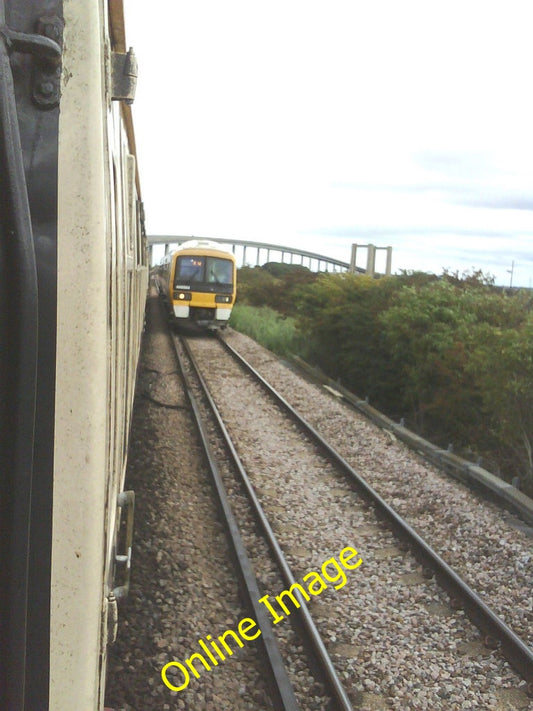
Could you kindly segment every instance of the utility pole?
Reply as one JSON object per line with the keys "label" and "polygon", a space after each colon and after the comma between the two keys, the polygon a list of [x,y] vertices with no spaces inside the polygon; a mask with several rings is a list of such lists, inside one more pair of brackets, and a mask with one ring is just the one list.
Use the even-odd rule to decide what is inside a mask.
{"label": "utility pole", "polygon": [[509,273],[510,273],[510,288],[512,289],[513,278],[514,268],[514,261],[513,259],[511,269],[506,271]]}

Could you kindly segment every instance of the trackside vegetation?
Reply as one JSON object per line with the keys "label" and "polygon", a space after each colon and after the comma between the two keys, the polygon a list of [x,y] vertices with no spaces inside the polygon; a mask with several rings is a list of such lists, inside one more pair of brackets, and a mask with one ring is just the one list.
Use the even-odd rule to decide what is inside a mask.
{"label": "trackside vegetation", "polygon": [[303,340],[301,335],[296,329],[296,323],[294,318],[284,316],[268,306],[253,306],[237,303],[232,312],[230,324],[234,329],[246,334],[273,352],[281,356],[302,352]]}
{"label": "trackside vegetation", "polygon": [[523,491],[533,495],[533,293],[528,290],[506,290],[494,286],[492,279],[480,272],[436,276],[424,273],[407,273],[379,279],[349,274],[312,274],[308,269],[282,264],[271,264],[239,270],[239,297],[230,324],[279,354],[296,353],[315,365],[396,420],[404,419],[407,426],[445,449],[451,442],[456,452],[474,461],[481,459],[483,465],[509,481],[519,476]]}

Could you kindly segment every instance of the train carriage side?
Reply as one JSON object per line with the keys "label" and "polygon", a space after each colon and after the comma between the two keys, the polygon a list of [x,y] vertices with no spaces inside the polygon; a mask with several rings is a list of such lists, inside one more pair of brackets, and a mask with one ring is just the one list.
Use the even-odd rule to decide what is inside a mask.
{"label": "train carriage side", "polygon": [[[5,26],[0,41],[0,186],[9,199],[0,201],[0,517],[0,708],[30,711],[60,711],[103,708],[106,649],[115,632],[116,601],[125,578],[114,575],[125,550],[115,550],[121,512],[131,509],[132,497],[123,491],[128,437],[147,286],[147,255],[130,108],[115,85],[113,67],[127,61],[122,0],[0,0],[0,19]],[[34,58],[26,48],[46,44],[56,63],[50,66]],[[34,84],[40,72],[48,72],[47,79]],[[44,40],[36,32],[58,40]]]}
{"label": "train carriage side", "polygon": [[[147,284],[148,269],[130,107],[112,97],[114,89],[109,79],[114,55],[125,55],[122,2],[65,3],[65,78],[61,102],[59,156],[58,337],[56,405],[56,439],[51,584],[50,709],[103,707],[107,643],[113,640],[116,611],[115,567],[117,534],[121,510],[133,502],[123,494],[127,448]],[[72,274],[78,275],[85,288],[71,290]]]}

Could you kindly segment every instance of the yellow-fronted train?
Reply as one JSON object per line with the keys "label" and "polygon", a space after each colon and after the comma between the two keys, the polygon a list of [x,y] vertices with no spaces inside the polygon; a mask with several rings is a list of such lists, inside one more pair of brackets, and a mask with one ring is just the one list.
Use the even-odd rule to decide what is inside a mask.
{"label": "yellow-fronted train", "polygon": [[165,303],[171,320],[178,325],[190,324],[200,328],[215,330],[227,326],[236,296],[236,260],[233,254],[224,250],[218,243],[208,240],[191,240],[182,244],[174,251],[167,254],[155,270],[155,277],[159,291]]}

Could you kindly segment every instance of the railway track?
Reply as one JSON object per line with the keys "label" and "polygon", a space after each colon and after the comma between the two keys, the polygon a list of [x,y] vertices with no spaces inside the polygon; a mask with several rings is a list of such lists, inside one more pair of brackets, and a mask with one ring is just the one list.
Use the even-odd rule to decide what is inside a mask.
{"label": "railway track", "polygon": [[[177,693],[162,682],[161,671],[172,659],[180,662],[203,650],[198,643],[201,639],[214,654],[209,637],[216,639],[225,630],[238,628],[238,622],[250,615],[242,598],[231,553],[213,496],[213,490],[181,380],[178,375],[168,332],[155,296],[149,299],[147,321],[132,428],[132,435],[127,480],[136,493],[136,523],[134,560],[129,597],[121,603],[119,635],[115,645],[109,648],[109,661],[106,706],[117,711],[192,709],[200,711],[247,711],[276,708],[265,680],[265,661],[251,640],[240,648],[236,641],[232,659],[212,666],[208,671],[196,656],[197,676],[185,665],[186,678],[178,666],[167,668],[167,677],[173,687],[187,686]],[[242,634],[254,634],[243,626]]]}
{"label": "railway track", "polygon": [[[284,579],[251,510],[246,493],[197,384],[192,385],[203,417],[209,417],[206,432],[259,587],[251,595],[271,616],[279,650],[298,707],[306,711],[341,708],[299,624],[299,610],[289,597],[283,597],[287,611],[276,600],[293,579],[301,583],[310,572],[321,573],[323,564],[351,545],[363,561],[356,570],[345,569],[346,583],[336,591],[332,583],[307,603],[334,670],[354,710],[402,709],[533,709],[533,702],[525,695],[525,684],[503,659],[500,651],[487,649],[461,609],[452,609],[448,597],[390,531],[345,478],[279,409],[261,387],[250,379],[213,338],[191,339],[191,347],[293,574]],[[110,655],[107,705],[118,711],[138,711],[145,708],[244,711],[284,708],[279,692],[274,690],[267,660],[260,648],[263,625],[245,595],[223,527],[182,380],[178,375],[171,342],[156,299],[151,299],[134,420],[127,482],[136,492],[136,534],[130,599],[120,608],[120,636]],[[282,391],[287,400],[296,401],[313,425],[335,440],[335,426],[343,429],[336,446],[348,460],[363,461],[367,479],[369,457],[379,451],[379,465],[394,482],[393,502],[402,504],[398,446],[366,425],[353,432],[352,413],[284,368],[276,358],[239,334],[229,331],[228,338]],[[243,646],[233,645],[234,655],[227,654],[218,640],[225,630],[240,631]],[[508,531],[493,534],[511,541],[517,561],[525,554]],[[509,600],[515,599],[507,569],[497,580],[506,582]],[[161,673],[167,665],[167,680],[177,689],[187,681],[187,688],[177,692],[163,683]],[[448,531],[449,555],[458,553],[453,534]],[[504,612],[520,622],[517,603]],[[404,465],[414,477],[420,474],[410,458]],[[427,509],[420,485],[412,494]],[[484,508],[484,525],[497,527]],[[202,653],[211,670],[206,669],[194,652]],[[198,678],[185,662],[188,657],[195,663]],[[474,559],[479,543],[465,552]],[[482,574],[477,557],[473,579]],[[482,534],[490,542],[490,534],[480,525]],[[433,529],[441,519],[434,513]],[[425,518],[415,519],[418,530]],[[424,485],[431,479],[424,469]],[[330,578],[338,572],[330,564]]]}
{"label": "railway track", "polygon": [[[262,415],[259,427],[242,417],[252,397],[257,405],[264,382],[260,387],[245,381],[238,366],[229,364],[220,344],[207,340],[196,340],[192,343],[204,372],[237,443],[253,472],[254,486],[297,570],[296,576],[284,581],[289,586],[302,571],[302,552],[309,553],[312,565],[318,565],[319,549],[326,558],[333,549],[306,543],[305,536],[294,537],[294,521],[301,520],[301,511],[295,512],[292,535],[290,519],[280,523],[280,510],[291,510],[291,501],[276,494],[277,478],[291,484],[289,491],[306,484],[312,492],[315,485],[330,505],[321,508],[329,540],[334,539],[327,523],[338,521],[338,529],[347,529],[347,544],[360,537],[370,552],[363,554],[363,569],[370,568],[369,574],[350,583],[357,588],[361,586],[368,602],[364,617],[374,618],[377,610],[383,618],[377,628],[381,628],[386,639],[387,623],[382,621],[390,613],[389,628],[393,631],[407,620],[420,625],[420,630],[409,635],[408,644],[394,644],[394,657],[380,659],[358,644],[369,635],[353,624],[354,612],[353,599],[339,605],[340,594],[311,600],[311,607],[318,610],[319,626],[335,659],[338,676],[348,680],[346,695],[364,704],[362,693],[371,696],[376,708],[440,708],[486,708],[500,708],[498,694],[494,695],[494,689],[519,687],[521,681],[508,670],[498,653],[482,652],[480,657],[454,658],[449,652],[458,647],[478,644],[478,636],[465,619],[462,610],[452,610],[439,586],[443,586],[452,595],[454,607],[461,606],[482,630],[486,642],[497,644],[527,683],[532,681],[533,657],[530,649],[510,630],[418,535],[414,530],[393,511],[313,429],[306,428],[313,442],[304,444],[306,467],[314,475],[306,482],[301,473],[293,476],[278,464],[297,457],[294,446],[296,440],[300,448],[302,422],[298,421],[298,433],[292,430],[288,447],[284,451],[287,412],[296,417],[287,402],[277,397],[285,413],[270,414],[273,404],[261,404]],[[379,601],[380,575],[388,582],[401,580],[391,605]],[[265,445],[259,444],[259,434],[275,441],[277,451],[274,460],[264,456]],[[450,680],[450,670],[456,678],[460,667],[463,671],[462,689],[457,698]],[[406,673],[406,664],[397,663],[398,654],[403,660],[414,659],[419,666]],[[378,517],[388,520],[389,530],[384,533],[372,510],[377,507]],[[321,539],[321,524],[308,527],[311,538]],[[388,570],[378,573],[372,560],[372,547],[376,558]],[[400,684],[385,673],[388,663],[390,670],[397,668]],[[307,521],[317,517],[311,502],[307,508]],[[354,483],[365,500],[364,504],[353,495]],[[433,697],[423,688],[425,684],[433,686]],[[235,393],[249,389],[243,401]],[[267,413],[275,419],[275,424],[266,424]],[[370,634],[369,644],[376,644],[376,635]],[[419,635],[421,652],[417,652],[416,639]],[[252,378],[258,376],[245,365]],[[326,611],[319,610],[327,598]],[[427,644],[427,634],[432,638],[432,646]],[[415,555],[422,567],[418,566],[411,554]],[[361,674],[361,651],[364,662]]]}
{"label": "railway track", "polygon": [[465,581],[479,593],[515,633],[533,648],[533,602],[530,595],[533,584],[533,529],[504,509],[449,477],[396,439],[390,432],[382,430],[325,390],[307,382],[284,366],[277,358],[241,334],[230,332],[230,339],[248,359],[306,418],[403,518],[407,520]]}
{"label": "railway track", "polygon": [[[175,339],[176,352],[184,380],[185,386],[200,434],[226,524],[239,565],[240,575],[246,590],[246,594],[258,624],[272,675],[276,708],[291,711],[301,708],[309,688],[299,689],[300,702],[298,702],[287,673],[283,659],[272,631],[272,618],[274,622],[284,620],[282,612],[276,612],[269,601],[269,595],[260,593],[239,527],[243,525],[243,519],[248,519],[248,537],[254,536],[250,517],[243,513],[243,502],[237,503],[240,525],[236,521],[211,440],[206,412],[202,413],[200,398],[204,400],[217,425],[232,466],[240,477],[240,483],[246,491],[254,519],[260,526],[280,572],[282,580],[290,590],[297,582],[259,502],[216,406],[211,396],[186,339]],[[305,708],[337,708],[343,711],[351,711],[352,706],[302,596],[295,592],[295,599],[307,640],[315,655],[314,663],[319,665],[317,682],[325,681],[330,697],[319,697],[317,706],[307,700]],[[188,372],[188,362],[192,367],[196,381],[196,389]],[[289,658],[295,654],[294,644],[292,649],[285,653]],[[233,488],[235,483],[230,480],[228,485]],[[195,389],[202,391],[195,394]],[[331,699],[335,705],[330,706]]]}

